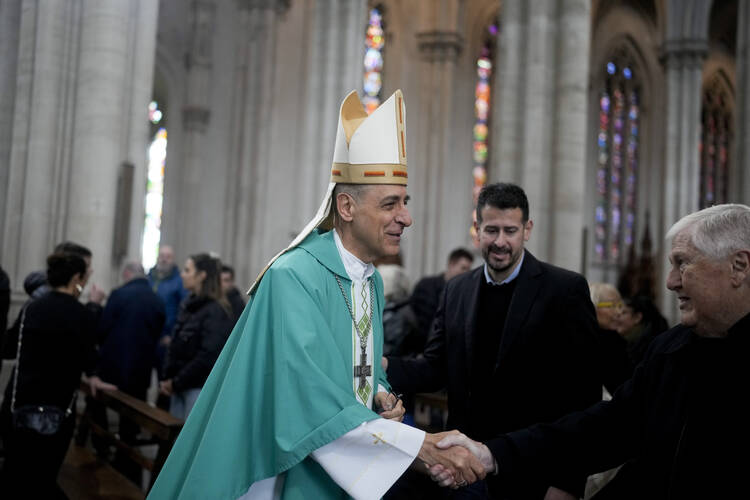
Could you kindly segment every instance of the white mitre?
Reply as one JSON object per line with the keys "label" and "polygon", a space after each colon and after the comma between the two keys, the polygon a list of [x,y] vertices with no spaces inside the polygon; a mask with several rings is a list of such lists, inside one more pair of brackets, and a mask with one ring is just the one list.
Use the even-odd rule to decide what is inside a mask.
{"label": "white mitre", "polygon": [[264,274],[276,259],[299,244],[318,226],[329,231],[333,226],[332,193],[337,183],[354,184],[407,184],[407,168],[405,125],[406,113],[402,91],[398,90],[368,116],[355,90],[348,94],[341,105],[330,182],[323,200],[314,217],[288,246],[271,259],[258,276],[247,293],[252,294],[257,288]]}

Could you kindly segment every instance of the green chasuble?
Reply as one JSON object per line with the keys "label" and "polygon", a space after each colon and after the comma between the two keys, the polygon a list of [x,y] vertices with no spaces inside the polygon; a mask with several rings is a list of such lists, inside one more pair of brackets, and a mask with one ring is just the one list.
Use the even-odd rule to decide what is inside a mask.
{"label": "green chasuble", "polygon": [[[353,392],[352,320],[333,273],[340,277],[346,293],[350,295],[351,283],[339,255],[331,232],[322,233],[316,229],[298,246],[280,257],[266,273],[235,327],[204,386],[192,411],[149,495],[149,499],[235,499],[246,493],[252,483],[286,472],[282,499],[347,498],[346,494],[308,454],[340,437],[364,422],[376,419],[378,415],[358,402]],[[384,305],[382,280],[377,272],[373,276],[375,286],[373,320],[373,383],[390,389],[379,362],[382,355],[382,314]]]}

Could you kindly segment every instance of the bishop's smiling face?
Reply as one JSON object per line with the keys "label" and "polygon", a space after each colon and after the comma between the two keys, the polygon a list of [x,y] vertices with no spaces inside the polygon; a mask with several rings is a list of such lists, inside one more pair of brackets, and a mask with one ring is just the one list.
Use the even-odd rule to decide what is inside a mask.
{"label": "bishop's smiling face", "polygon": [[394,256],[399,253],[401,238],[404,229],[413,223],[407,205],[409,199],[404,185],[372,185],[365,189],[354,203],[352,224],[353,248],[349,249],[352,253],[365,262],[371,262],[386,256]]}

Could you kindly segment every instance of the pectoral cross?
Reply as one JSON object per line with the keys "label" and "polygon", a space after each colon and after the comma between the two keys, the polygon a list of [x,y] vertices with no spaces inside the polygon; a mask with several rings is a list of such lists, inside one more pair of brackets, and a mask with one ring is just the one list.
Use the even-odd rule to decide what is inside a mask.
{"label": "pectoral cross", "polygon": [[367,360],[365,349],[362,349],[360,357],[360,365],[356,365],[354,368],[354,376],[359,378],[359,389],[364,389],[366,383],[366,377],[372,375],[372,369],[371,365],[366,364]]}

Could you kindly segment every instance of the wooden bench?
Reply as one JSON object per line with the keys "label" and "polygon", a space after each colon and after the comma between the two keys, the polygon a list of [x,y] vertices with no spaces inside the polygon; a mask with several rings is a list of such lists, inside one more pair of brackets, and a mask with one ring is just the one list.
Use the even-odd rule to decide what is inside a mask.
{"label": "wooden bench", "polygon": [[[144,494],[140,489],[140,485],[136,485],[103,461],[86,443],[90,433],[96,434],[104,444],[113,446],[122,454],[151,473],[149,490],[158,475],[184,422],[168,413],[120,391],[99,391],[93,396],[88,384],[81,382],[80,393],[131,421],[152,437],[146,442],[140,441],[135,444],[124,442],[117,433],[103,427],[95,421],[91,406],[86,404],[86,409],[80,417],[76,438],[69,451],[59,479],[61,485],[71,498],[144,498]],[[143,453],[141,447],[148,444],[157,444],[157,450],[155,459]],[[98,476],[98,480],[91,480]]]}

